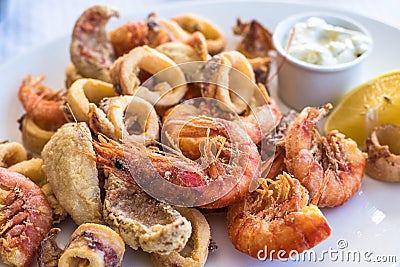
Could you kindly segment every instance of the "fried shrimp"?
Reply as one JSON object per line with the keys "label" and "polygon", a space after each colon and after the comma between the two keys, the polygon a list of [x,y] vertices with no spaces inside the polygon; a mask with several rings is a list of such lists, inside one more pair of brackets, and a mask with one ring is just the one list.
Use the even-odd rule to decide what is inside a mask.
{"label": "fried shrimp", "polygon": [[62,90],[55,92],[41,83],[46,77],[42,75],[33,78],[28,73],[23,80],[18,92],[18,97],[24,108],[28,117],[32,118],[35,122],[40,127],[46,130],[54,130],[58,128],[62,125],[67,122],[62,109],[64,101],[63,97],[66,91]]}
{"label": "fried shrimp", "polygon": [[[290,251],[294,250],[300,253],[315,246],[330,236],[331,229],[321,211],[314,205],[307,205],[309,197],[305,188],[300,184],[298,180],[293,178],[288,173],[283,173],[277,177],[275,181],[270,179],[264,179],[259,189],[247,196],[244,200],[229,207],[228,212],[228,229],[231,240],[236,249],[255,258],[275,259],[277,255],[284,259],[290,257]],[[284,254],[278,254],[268,255],[268,251],[284,251]]]}
{"label": "fried shrimp", "polygon": [[0,218],[0,255],[3,261],[9,265],[20,267],[25,267],[29,266],[33,259],[42,239],[46,236],[52,225],[52,211],[43,193],[38,186],[26,177],[18,173],[0,167],[0,201],[1,205]]}
{"label": "fried shrimp", "polygon": [[116,10],[105,6],[96,5],[89,8],[79,17],[74,26],[70,48],[70,54],[72,63],[75,65],[78,73],[87,78],[93,78],[105,81],[110,83],[109,69],[115,59],[114,52],[111,42],[109,40],[105,27],[111,17],[118,17],[120,13]]}
{"label": "fried shrimp", "polygon": [[[233,184],[232,188],[221,197],[210,203],[203,206],[205,208],[221,208],[229,205],[241,199],[248,191],[253,178],[259,177],[259,172],[260,156],[256,146],[239,125],[228,120],[220,118],[215,118],[202,115],[200,110],[196,109],[194,106],[181,104],[179,108],[170,112],[168,116],[164,119],[164,133],[169,140],[172,147],[176,147],[186,157],[203,168],[207,174],[204,178],[206,184],[221,183],[219,191],[227,190],[225,186]],[[219,192],[212,192],[216,194]]]}
{"label": "fried shrimp", "polygon": [[221,30],[216,27],[213,23],[201,17],[193,15],[183,15],[174,17],[170,19],[180,25],[186,32],[193,33],[198,31],[202,33],[205,37],[207,42],[207,47],[210,54],[214,55],[219,53],[225,48],[226,42],[225,38]]}
{"label": "fried shrimp", "polygon": [[161,202],[147,194],[136,182],[136,174],[132,169],[136,167],[149,177],[152,178],[150,170],[141,156],[144,148],[142,145],[137,146],[133,143],[130,145],[121,144],[111,140],[107,141],[100,137],[99,142],[93,142],[93,146],[97,154],[97,159],[98,165],[103,169],[106,176],[105,187],[106,194],[103,207],[103,215],[105,220],[123,239],[130,247],[136,250],[140,247],[147,252],[153,252],[161,254],[168,254],[174,251],[179,252],[184,248],[192,230],[190,222],[171,206],[165,202]]}
{"label": "fried shrimp", "polygon": [[23,161],[13,165],[7,169],[14,171],[23,175],[28,178],[36,184],[41,189],[45,196],[51,208],[52,208],[53,224],[59,223],[67,217],[67,213],[64,208],[60,205],[53,192],[50,185],[47,181],[46,175],[43,169],[43,160],[39,158],[31,158],[33,159]]}
{"label": "fried shrimp", "polygon": [[285,147],[286,151],[286,165],[289,172],[294,175],[309,192],[311,199],[311,203],[323,207],[335,207],[343,204],[357,192],[360,187],[366,164],[366,154],[360,151],[357,146],[356,142],[350,139],[346,139],[344,135],[335,130],[330,132],[326,137],[320,135],[315,128],[319,120],[324,117],[332,106],[328,104],[319,109],[310,107],[305,108],[298,116],[288,129],[286,143]]}
{"label": "fried shrimp", "polygon": [[[220,208],[225,207],[241,199],[249,189],[251,183],[254,177],[259,177],[260,156],[256,146],[248,137],[246,133],[234,123],[227,120],[200,117],[192,119],[189,124],[184,126],[184,130],[179,138],[191,137],[195,140],[191,143],[196,146],[191,153],[200,147],[203,154],[202,158],[196,161],[186,157],[180,152],[161,151],[153,146],[145,147],[134,142],[130,143],[119,143],[111,140],[93,144],[97,154],[106,152],[115,155],[113,161],[118,163],[119,169],[123,165],[133,174],[137,183],[141,186],[146,186],[146,192],[158,199],[162,199],[169,203],[184,203],[189,206],[201,206],[205,208]],[[174,120],[168,128],[172,131],[181,128],[180,120]],[[180,190],[186,187],[184,195]],[[218,152],[214,151],[216,146]],[[166,150],[173,150],[171,147]]]}

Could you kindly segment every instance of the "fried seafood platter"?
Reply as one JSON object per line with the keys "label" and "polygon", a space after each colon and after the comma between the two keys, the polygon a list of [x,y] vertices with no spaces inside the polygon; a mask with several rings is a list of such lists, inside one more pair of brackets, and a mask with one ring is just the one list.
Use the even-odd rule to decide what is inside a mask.
{"label": "fried seafood platter", "polygon": [[[12,266],[178,266],[275,266],[275,261],[290,261],[289,256],[309,250],[322,251],[330,246],[336,248],[339,237],[350,240],[352,235],[343,228],[343,219],[357,213],[357,205],[362,206],[367,154],[353,140],[336,130],[324,134],[318,130],[318,124],[332,109],[332,103],[296,111],[284,107],[276,96],[276,79],[280,69],[271,40],[274,19],[270,24],[258,16],[251,17],[236,15],[229,21],[201,12],[164,12],[128,17],[120,10],[107,6],[96,5],[84,10],[76,21],[66,45],[57,47],[63,58],[55,70],[40,66],[25,72],[14,89],[14,97],[19,100],[18,118],[20,142],[6,141],[0,144],[0,188],[1,213],[0,255],[3,263]],[[345,228],[353,229],[349,218]]]}

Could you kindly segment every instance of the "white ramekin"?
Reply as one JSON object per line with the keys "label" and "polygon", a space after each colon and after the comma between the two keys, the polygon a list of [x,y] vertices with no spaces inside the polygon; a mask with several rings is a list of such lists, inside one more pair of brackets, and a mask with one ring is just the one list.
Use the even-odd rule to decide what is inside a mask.
{"label": "white ramekin", "polygon": [[[373,45],[371,35],[362,25],[350,18],[340,15],[332,13],[315,12],[313,13],[304,13],[291,16],[278,23],[273,33],[273,42],[274,46],[277,51],[277,66],[279,67],[278,80],[279,86],[278,91],[278,95],[284,103],[294,109],[299,110],[307,106],[320,106],[328,102],[333,103],[344,93],[361,82],[361,76],[362,64],[371,52]],[[371,43],[367,51],[353,61],[331,66],[311,64],[300,60],[288,54],[283,46],[284,42],[290,33],[291,29],[297,22],[301,22],[306,20],[310,17],[318,17],[323,19],[330,24],[361,32],[368,36],[371,40]]]}

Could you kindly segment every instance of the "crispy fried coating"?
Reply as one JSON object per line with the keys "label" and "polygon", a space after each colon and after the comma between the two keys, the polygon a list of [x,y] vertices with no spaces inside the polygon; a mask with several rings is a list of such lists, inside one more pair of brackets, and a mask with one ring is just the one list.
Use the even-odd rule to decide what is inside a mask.
{"label": "crispy fried coating", "polygon": [[100,191],[98,177],[98,172],[96,166],[95,154],[92,145],[90,131],[85,123],[67,123],[57,131],[43,149],[42,156],[45,167],[45,173],[53,191],[60,203],[67,211],[78,225],[87,222],[103,223],[101,214],[102,206],[100,198]]}
{"label": "crispy fried coating", "polygon": [[106,195],[104,205],[104,219],[114,230],[118,232],[127,244],[134,249],[140,247],[147,252],[154,252],[162,254],[167,254],[175,251],[179,251],[184,248],[192,230],[190,222],[177,211],[169,205],[158,201],[147,195],[135,182],[132,177],[124,172],[113,171],[109,176],[105,183]]}
{"label": "crispy fried coating", "polygon": [[209,247],[211,235],[209,224],[204,216],[201,212],[194,208],[176,207],[177,210],[187,219],[191,222],[193,229],[192,234],[189,239],[188,244],[194,249],[189,252],[182,255],[177,252],[173,252],[167,255],[162,255],[154,253],[151,254],[151,258],[154,266],[159,267],[167,267],[171,266],[182,267],[202,267],[206,262],[208,255],[209,251]]}

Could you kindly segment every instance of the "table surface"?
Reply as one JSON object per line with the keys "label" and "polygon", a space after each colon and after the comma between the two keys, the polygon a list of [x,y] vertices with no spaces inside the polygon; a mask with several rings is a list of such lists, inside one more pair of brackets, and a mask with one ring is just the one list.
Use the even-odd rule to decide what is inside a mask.
{"label": "table surface", "polygon": [[[94,4],[108,4],[124,11],[124,13],[129,13],[129,10],[136,10],[140,9],[149,11],[153,11],[157,9],[157,5],[166,4],[173,2],[189,2],[189,0],[135,0],[128,1],[118,0],[109,1],[95,0],[70,0],[66,1],[46,0],[39,0],[35,1],[27,0],[0,0],[0,65],[5,63],[15,57],[35,47],[71,33],[75,20],[82,12],[86,8]],[[291,2],[303,3],[336,8],[357,13],[371,17],[400,28],[400,17],[398,13],[400,9],[400,1],[396,0],[301,0],[294,1]],[[191,1],[201,1],[199,0],[190,0]]]}

